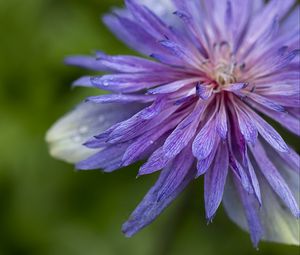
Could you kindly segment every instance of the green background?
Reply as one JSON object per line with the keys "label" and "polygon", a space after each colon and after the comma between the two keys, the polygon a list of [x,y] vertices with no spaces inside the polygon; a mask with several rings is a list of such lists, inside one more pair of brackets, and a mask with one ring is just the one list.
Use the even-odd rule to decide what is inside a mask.
{"label": "green background", "polygon": [[196,181],[150,226],[131,239],[125,238],[120,231],[121,225],[154,182],[156,175],[135,179],[137,167],[129,167],[111,174],[105,174],[96,171],[86,172],[75,172],[73,166],[53,159],[48,154],[44,138],[45,132],[54,121],[86,96],[96,92],[86,89],[70,89],[70,83],[81,75],[88,72],[76,68],[63,66],[64,56],[80,53],[87,54],[98,48],[109,53],[130,53],[128,49],[114,38],[111,34],[101,23],[99,18],[101,14],[108,11],[111,6],[120,5],[121,1],[103,0],[0,0],[0,153],[0,255],[131,255],[258,254],[299,254],[299,248],[269,243],[261,243],[259,253],[252,247],[249,236],[231,222],[221,207],[213,223],[207,226],[204,215],[201,180]]}

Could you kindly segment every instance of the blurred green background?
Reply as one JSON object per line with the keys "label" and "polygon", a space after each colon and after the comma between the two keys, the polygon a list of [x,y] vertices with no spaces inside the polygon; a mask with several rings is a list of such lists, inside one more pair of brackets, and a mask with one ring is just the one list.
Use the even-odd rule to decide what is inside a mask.
{"label": "blurred green background", "polygon": [[76,68],[63,66],[64,56],[80,53],[87,54],[98,48],[109,53],[129,53],[128,49],[114,38],[111,34],[101,23],[99,17],[112,6],[122,4],[119,0],[0,0],[0,143],[0,255],[135,255],[254,254],[299,254],[299,249],[295,247],[266,243],[261,243],[259,253],[252,247],[249,236],[233,224],[226,216],[222,208],[218,212],[213,224],[207,226],[204,216],[202,192],[202,181],[198,180],[149,227],[130,239],[125,238],[120,231],[121,225],[154,182],[157,176],[152,176],[136,179],[136,167],[129,167],[111,174],[104,174],[98,171],[84,172],[75,172],[73,166],[53,159],[48,154],[44,138],[45,132],[54,121],[87,96],[96,92],[86,89],[71,90],[69,85],[74,80],[87,72]]}

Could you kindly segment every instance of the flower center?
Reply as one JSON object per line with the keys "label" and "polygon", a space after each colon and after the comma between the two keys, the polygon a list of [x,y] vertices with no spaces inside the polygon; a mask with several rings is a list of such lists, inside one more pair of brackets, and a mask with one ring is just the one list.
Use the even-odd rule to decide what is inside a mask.
{"label": "flower center", "polygon": [[230,84],[235,83],[237,82],[236,63],[235,57],[232,51],[231,47],[228,42],[224,41],[221,42],[214,45],[214,53],[211,60],[212,65],[212,69],[211,78],[214,80],[216,87],[215,89],[220,92],[224,86],[228,86]]}
{"label": "flower center", "polygon": [[235,66],[236,65],[232,64],[221,63],[217,65],[217,66],[214,73],[215,80],[219,87],[222,87],[232,83],[234,83],[237,81],[234,72]]}

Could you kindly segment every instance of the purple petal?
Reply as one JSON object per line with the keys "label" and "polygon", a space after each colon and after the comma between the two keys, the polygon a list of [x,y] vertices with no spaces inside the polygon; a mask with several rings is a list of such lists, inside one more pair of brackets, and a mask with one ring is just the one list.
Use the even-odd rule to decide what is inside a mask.
{"label": "purple petal", "polygon": [[160,86],[156,88],[148,90],[148,93],[151,94],[162,94],[171,93],[183,88],[185,86],[191,85],[192,84],[199,80],[199,78],[190,78],[192,79],[188,79],[180,80]]}
{"label": "purple petal", "polygon": [[291,148],[289,148],[289,152],[287,153],[279,152],[280,157],[285,161],[285,163],[289,165],[295,172],[300,173],[300,157],[297,152],[296,152]]}
{"label": "purple petal", "polygon": [[252,150],[257,163],[262,173],[265,177],[273,189],[286,205],[290,210],[294,216],[299,218],[300,216],[300,211],[296,201],[287,184],[278,171],[274,165],[269,159],[266,154],[261,144],[258,142]]}
{"label": "purple petal", "polygon": [[161,49],[157,40],[144,29],[141,24],[139,24],[125,17],[118,16],[114,15],[107,15],[102,18],[104,22],[109,28],[118,38],[126,43],[131,47],[149,56],[152,52],[161,53],[163,49]]}
{"label": "purple petal", "polygon": [[124,223],[122,229],[123,233],[128,237],[132,236],[143,228],[150,224],[156,217],[160,215],[165,208],[171,203],[194,178],[195,172],[191,170],[185,177],[183,181],[175,188],[175,190],[163,199],[158,200],[158,194],[163,186],[170,181],[169,180],[170,173],[173,169],[168,168],[163,170],[158,180],[154,186],[150,190],[146,195],[142,201],[134,211],[131,215],[128,221]]}
{"label": "purple petal", "polygon": [[100,62],[96,60],[96,57],[86,56],[72,56],[65,58],[64,62],[69,65],[77,66],[83,68],[96,71],[111,71],[111,69],[106,66],[101,64]]}
{"label": "purple petal", "polygon": [[169,40],[162,40],[164,41],[160,41],[161,45],[163,46],[167,49],[175,56],[184,61],[183,63],[187,63],[190,67],[194,67],[197,68],[201,67],[202,63],[200,60],[202,59],[202,55],[201,57],[199,53],[197,56],[196,56],[192,54],[190,50],[188,50],[177,43]]}
{"label": "purple petal", "polygon": [[[122,166],[127,166],[133,163],[143,159],[144,159],[146,154],[147,158],[149,156],[156,150],[160,147],[161,147],[167,135],[162,133],[166,130],[163,130],[163,132],[157,132],[147,136],[146,135],[142,136],[139,138],[129,146],[123,156],[122,161]],[[155,170],[159,170],[161,169],[157,169]]]}
{"label": "purple petal", "polygon": [[275,120],[284,127],[295,134],[299,136],[300,136],[300,130],[299,119],[288,112],[277,112],[271,111],[268,109],[264,108],[259,105],[255,103],[252,103],[251,106],[256,109]]}
{"label": "purple petal", "polygon": [[227,138],[228,128],[227,120],[228,120],[226,108],[224,100],[224,97],[222,97],[220,104],[219,112],[218,113],[216,119],[217,117],[216,124],[216,128],[218,133],[223,140],[224,140]]}
{"label": "purple petal", "polygon": [[150,157],[146,163],[139,169],[139,173],[138,174],[139,176],[142,175],[150,174],[159,170],[160,170],[166,166],[170,161],[170,159],[166,157],[164,151],[162,147],[161,147],[155,151]]}
{"label": "purple petal", "polygon": [[105,172],[110,172],[112,171],[120,168],[121,164],[122,157],[127,148],[129,144],[127,143],[123,143],[125,144],[119,144],[115,146],[111,146],[102,150],[101,151],[96,153],[90,157],[76,164],[76,168],[80,170],[89,170],[100,169],[104,169]]}
{"label": "purple petal", "polygon": [[208,170],[212,163],[215,158],[216,153],[217,149],[219,146],[219,142],[217,142],[214,147],[214,148],[207,158],[200,160],[198,160],[197,165],[197,173],[196,178],[197,178],[202,175],[206,173],[207,169]]}
{"label": "purple petal", "polygon": [[237,185],[239,187],[239,191],[241,198],[242,203],[245,210],[245,214],[247,219],[249,230],[251,235],[251,239],[254,246],[254,247],[258,247],[259,242],[262,238],[263,234],[263,230],[260,219],[259,213],[259,209],[255,199],[252,195],[247,193],[241,188]]}
{"label": "purple petal", "polygon": [[221,143],[218,150],[215,158],[214,165],[205,173],[204,182],[204,193],[205,203],[206,217],[208,221],[211,221],[215,214],[217,209],[222,201],[223,193],[226,181],[228,171],[229,161],[229,157],[228,153],[227,144],[223,144]]}
{"label": "purple petal", "polygon": [[[289,32],[289,29],[292,27],[298,22],[300,13],[300,8],[298,4],[295,8],[293,8],[291,13],[283,20],[282,29],[283,32]],[[293,2],[295,2],[295,0],[290,0]]]}
{"label": "purple petal", "polygon": [[279,104],[274,101],[260,95],[253,93],[248,93],[247,96],[259,104],[260,104],[265,107],[278,112],[284,112],[285,110],[285,108]]}
{"label": "purple petal", "polygon": [[164,98],[159,98],[151,105],[145,108],[130,118],[118,124],[118,125],[109,135],[107,141],[108,143],[123,142],[129,140],[136,137],[157,126],[170,116],[176,109],[176,107],[170,107],[166,108],[166,102]]}
{"label": "purple petal", "polygon": [[270,56],[270,58],[263,61],[260,68],[257,66],[255,67],[256,77],[261,77],[276,73],[289,66],[295,58],[299,56],[300,52],[300,49],[296,49],[289,51],[283,55],[279,53],[278,54],[277,56]]}
{"label": "purple petal", "polygon": [[[273,21],[276,16],[279,18],[283,17],[286,13],[291,7],[294,1],[292,0],[283,1],[279,0],[274,0],[269,2],[269,3],[266,7],[262,9],[258,15],[253,18],[248,34],[249,38],[251,38],[251,42],[255,42],[256,41],[268,31],[269,27],[271,27]],[[265,18],[268,17],[268,19]]]}
{"label": "purple petal", "polygon": [[74,81],[72,84],[73,87],[94,87],[94,86],[91,81],[91,76],[84,76]]}
{"label": "purple petal", "polygon": [[194,140],[192,147],[194,156],[199,160],[204,159],[210,154],[213,148],[216,141],[216,130],[215,121],[212,117],[211,119],[207,121],[207,123],[203,126],[198,134]]}
{"label": "purple petal", "polygon": [[205,84],[198,82],[196,86],[196,92],[199,97],[204,100],[206,100],[211,97],[211,96],[213,92],[213,88],[209,85],[211,84]]}
{"label": "purple petal", "polygon": [[252,110],[251,116],[253,116],[253,121],[254,121],[259,132],[266,141],[276,149],[279,151],[283,152],[287,152],[289,150],[288,147],[280,135],[275,131],[271,125],[270,125],[259,116],[255,113]]}
{"label": "purple petal", "polygon": [[105,95],[95,96],[89,97],[85,100],[92,103],[100,104],[113,103],[126,103],[124,104],[135,102],[140,102],[145,103],[150,102],[155,100],[155,97],[148,96],[142,95],[137,95],[119,94],[109,94]]}
{"label": "purple petal", "polygon": [[294,93],[291,95],[287,95],[289,93],[286,93],[286,95],[275,95],[270,96],[271,100],[272,100],[283,106],[287,107],[298,108],[300,107],[300,102],[299,93]]}
{"label": "purple petal", "polygon": [[238,122],[240,130],[246,141],[254,145],[257,139],[258,133],[257,129],[253,121],[243,110],[243,109],[236,107],[237,115]]}
{"label": "purple petal", "polygon": [[248,85],[248,83],[235,83],[231,84],[227,86],[224,87],[223,90],[228,91],[236,91],[246,88]]}
{"label": "purple petal", "polygon": [[229,121],[231,129],[231,132],[228,133],[229,147],[230,153],[236,158],[238,162],[241,162],[245,167],[246,163],[246,159],[247,149],[246,141],[240,129],[237,115],[235,110],[229,105],[230,112],[230,116]]}
{"label": "purple petal", "polygon": [[127,8],[131,11],[131,12],[137,22],[144,25],[146,29],[152,36],[156,38],[163,37],[163,35],[168,36],[170,35],[170,31],[167,26],[167,25],[163,23],[164,22],[157,17],[153,12],[146,7],[139,4],[134,0],[125,0]]}
{"label": "purple petal", "polygon": [[240,164],[233,154],[231,154],[230,157],[230,166],[236,178],[240,183],[244,189],[248,193],[253,193],[253,189],[252,184],[247,172],[248,170],[248,166],[244,166],[244,167]]}
{"label": "purple petal", "polygon": [[205,48],[205,42],[203,41],[203,37],[200,36],[201,33],[198,26],[195,23],[192,16],[187,13],[181,8],[182,11],[177,10],[177,11],[173,13],[180,18],[185,24],[191,35],[191,37],[198,47],[199,48],[199,52],[204,56],[207,57],[207,51]]}
{"label": "purple petal", "polygon": [[192,113],[183,120],[176,128],[166,140],[166,141],[163,147],[166,157],[171,158],[172,158],[182,151],[181,150],[189,143],[189,142],[194,136],[196,132],[197,128],[199,124],[198,120],[201,115],[205,109],[204,105],[199,104],[197,105],[196,105]]}
{"label": "purple petal", "polygon": [[171,169],[168,177],[168,181],[165,182],[158,193],[158,201],[166,199],[169,196],[173,193],[184,180],[185,177],[187,176],[194,161],[194,158],[191,152],[190,146],[189,146],[176,157],[168,167]]}
{"label": "purple petal", "polygon": [[[161,146],[170,133],[169,131],[173,129],[182,119],[186,115],[182,114],[182,116],[172,118],[167,120],[157,127],[157,128],[150,130],[144,134],[139,137],[136,141],[129,146],[123,158],[123,165],[126,166],[137,160],[137,159],[141,153],[142,153],[149,148],[147,147],[153,147],[153,145],[157,145],[158,144]],[[159,137],[163,136],[163,140]],[[157,140],[159,139],[159,143]]]}
{"label": "purple petal", "polygon": [[100,76],[96,76],[92,77],[91,81],[94,86],[103,89],[118,92],[125,93],[138,91],[166,83],[169,83],[173,81],[178,78],[174,74],[166,73],[159,75],[154,75],[151,73],[138,73],[134,74],[115,74]]}
{"label": "purple petal", "polygon": [[125,55],[114,56],[102,55],[97,59],[97,61],[111,70],[113,70],[117,72],[126,73],[132,73],[153,72],[167,72],[173,70],[169,66],[142,58],[133,56],[123,56]]}
{"label": "purple petal", "polygon": [[252,185],[255,195],[260,205],[262,204],[262,201],[260,188],[257,176],[255,172],[251,162],[247,154],[248,167],[249,175]]}
{"label": "purple petal", "polygon": [[232,4],[230,0],[227,0],[227,4],[226,2],[227,5],[225,17],[225,25],[228,27],[232,27],[233,24],[232,23],[233,21]]}
{"label": "purple petal", "polygon": [[[261,186],[263,204],[258,210],[260,221],[262,225],[263,233],[262,239],[268,241],[284,243],[288,244],[299,245],[299,222],[287,209],[279,200],[276,194],[272,191],[262,175],[258,175]],[[223,203],[226,211],[232,221],[233,221],[245,230],[249,231],[249,227],[247,223],[247,219],[245,216],[245,210],[241,203],[240,192],[237,192],[235,185],[229,180],[233,178],[228,178],[223,198]],[[295,193],[298,193],[299,187],[299,178],[293,178],[293,180],[298,180],[298,186],[294,187]],[[255,207],[257,207],[254,202]]]}

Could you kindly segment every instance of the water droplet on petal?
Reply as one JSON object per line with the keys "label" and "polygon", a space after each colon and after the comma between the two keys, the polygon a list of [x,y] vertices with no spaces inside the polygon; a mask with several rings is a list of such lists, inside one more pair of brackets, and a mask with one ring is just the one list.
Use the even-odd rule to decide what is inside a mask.
{"label": "water droplet on petal", "polygon": [[73,142],[77,143],[81,142],[82,138],[80,135],[74,135],[72,138]]}
{"label": "water droplet on petal", "polygon": [[82,134],[86,134],[88,131],[88,126],[81,126],[79,129],[79,133]]}
{"label": "water droplet on petal", "polygon": [[102,86],[108,86],[109,84],[110,83],[106,80],[105,81],[104,80],[102,84],[104,85]]}
{"label": "water droplet on petal", "polygon": [[98,119],[99,122],[103,122],[104,121],[104,117],[103,116],[99,116]]}

